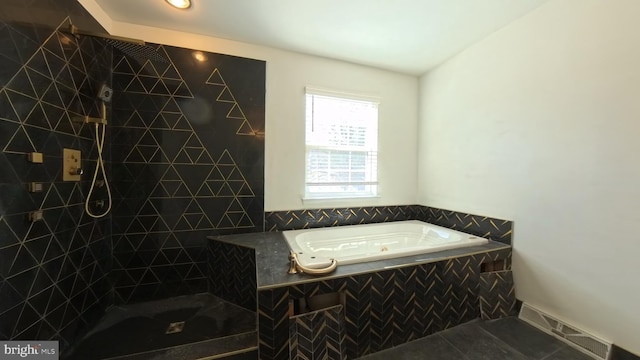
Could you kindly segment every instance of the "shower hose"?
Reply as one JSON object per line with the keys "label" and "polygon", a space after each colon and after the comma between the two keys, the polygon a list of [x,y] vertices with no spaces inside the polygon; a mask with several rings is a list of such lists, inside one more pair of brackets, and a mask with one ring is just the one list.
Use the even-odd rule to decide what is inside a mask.
{"label": "shower hose", "polygon": [[[112,196],[107,178],[102,154],[106,130],[106,125],[102,124],[102,132],[100,136],[99,124],[95,123],[96,142],[98,153],[98,157],[91,185],[85,204],[85,210],[88,215],[94,218],[100,218],[106,216],[112,208]],[[101,214],[94,214],[91,210],[89,205],[96,183],[99,171],[102,171],[102,176],[108,196],[108,206]]]}

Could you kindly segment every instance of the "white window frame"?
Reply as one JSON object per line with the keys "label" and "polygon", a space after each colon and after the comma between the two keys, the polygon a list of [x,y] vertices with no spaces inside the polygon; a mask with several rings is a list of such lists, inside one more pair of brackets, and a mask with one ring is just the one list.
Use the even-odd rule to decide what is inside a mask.
{"label": "white window frame", "polygon": [[[379,136],[378,132],[379,98],[371,96],[324,89],[306,86],[305,91],[305,191],[304,200],[330,199],[368,198],[379,196],[378,168],[378,154]],[[341,130],[355,131],[357,126],[360,132],[364,130],[363,143],[355,145],[351,144],[343,145],[330,144],[328,140],[322,140],[322,134],[328,134],[317,129],[313,121],[323,121],[318,115],[314,116],[313,109],[309,107],[310,95],[316,99],[332,99],[363,104],[363,111],[357,114],[365,113],[375,109],[375,115],[369,113],[366,121],[362,119],[354,121],[349,127],[340,127]],[[349,181],[331,181],[332,169],[330,164],[331,152],[348,152],[363,153],[365,165],[365,170],[351,168],[354,154],[348,156],[349,164],[347,169],[343,168],[339,172],[343,175],[349,172]],[[324,152],[328,158],[326,171],[313,172],[310,168],[311,156],[314,151],[316,156]],[[333,126],[345,124],[342,122],[338,122],[337,118],[333,118],[327,122]],[[355,174],[360,178],[356,181],[350,177]],[[324,173],[326,178],[322,180],[317,180],[323,176],[319,173]],[[349,142],[357,139],[349,138]],[[339,171],[334,169],[335,174]]]}

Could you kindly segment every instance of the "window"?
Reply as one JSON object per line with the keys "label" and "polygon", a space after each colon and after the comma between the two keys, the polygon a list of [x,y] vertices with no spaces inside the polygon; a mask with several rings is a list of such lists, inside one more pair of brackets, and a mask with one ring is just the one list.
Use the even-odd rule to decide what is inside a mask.
{"label": "window", "polygon": [[306,88],[306,182],[305,197],[313,199],[328,198],[369,197],[378,195],[377,163],[378,113],[378,101],[367,97],[333,92],[311,88]]}

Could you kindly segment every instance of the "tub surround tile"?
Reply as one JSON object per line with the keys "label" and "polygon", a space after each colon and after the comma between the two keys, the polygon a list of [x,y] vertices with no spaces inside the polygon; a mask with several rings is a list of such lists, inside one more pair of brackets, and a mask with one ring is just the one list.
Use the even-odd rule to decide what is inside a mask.
{"label": "tub surround tile", "polygon": [[277,231],[336,226],[360,224],[407,220],[415,219],[415,205],[405,205],[403,206],[357,207],[349,208],[313,209],[282,211],[265,212],[265,231]]}
{"label": "tub surround tile", "polygon": [[426,206],[416,206],[416,218],[427,222],[479,236],[491,239],[491,240],[510,245],[512,243],[513,225],[512,221],[471,214],[449,210]]}
{"label": "tub surround tile", "polygon": [[289,292],[287,287],[281,287],[270,290],[258,292],[258,325],[259,349],[260,359],[289,359],[289,323],[288,319],[289,309]]}
{"label": "tub surround tile", "polygon": [[[433,253],[410,256],[406,257],[339,266],[333,273],[319,277],[305,274],[288,274],[289,263],[288,259],[289,249],[281,233],[277,232],[267,232],[265,233],[257,233],[217,236],[209,236],[210,241],[218,241],[241,247],[255,249],[256,263],[257,289],[261,290],[275,287],[295,285],[301,283],[315,282],[319,279],[332,279],[360,274],[394,269],[447,260],[463,256],[477,255],[481,256],[486,253],[511,254],[511,246],[492,241],[484,245],[454,249]],[[507,266],[510,266],[509,260],[510,256],[504,256],[499,258],[507,260]]]}
{"label": "tub surround tile", "polygon": [[480,285],[479,298],[481,314],[482,319],[487,320],[495,319],[517,315],[514,281],[513,280],[513,275],[511,270],[506,270],[502,271],[480,273]]}
{"label": "tub surround tile", "polygon": [[398,206],[311,209],[265,212],[265,231],[277,231],[372,223],[408,220],[419,220],[483,237],[506,244],[511,245],[513,221],[506,220],[420,205],[404,205]]}
{"label": "tub surround tile", "polygon": [[273,307],[268,303],[262,303],[260,299],[279,299],[278,304],[285,304],[287,300],[331,292],[344,292],[346,297],[345,306],[346,341],[348,358],[353,358],[393,347],[469,321],[479,317],[477,294],[479,267],[486,258],[495,258],[509,255],[489,252],[483,255],[464,257],[409,267],[336,278],[320,278],[313,282],[258,291],[260,351],[262,359],[287,359],[288,336],[270,330],[274,325],[288,322],[288,307]]}
{"label": "tub surround tile", "polygon": [[348,358],[353,358],[402,344],[480,317],[478,298],[480,268],[482,263],[503,260],[510,266],[511,246],[496,242],[472,248],[456,249],[437,253],[372,262],[340,266],[334,273],[323,276],[313,276],[302,274],[288,275],[288,248],[281,234],[276,232],[250,234],[218,236],[211,237],[211,241],[247,249],[255,249],[257,275],[259,330],[261,359],[288,359],[290,354],[289,337],[289,301],[304,297],[328,293],[341,292],[345,294],[345,339]]}
{"label": "tub surround tile", "polygon": [[299,315],[289,318],[289,343],[290,359],[345,359],[346,351],[345,345],[344,314],[344,310],[342,305],[338,305],[333,307],[322,310]]}

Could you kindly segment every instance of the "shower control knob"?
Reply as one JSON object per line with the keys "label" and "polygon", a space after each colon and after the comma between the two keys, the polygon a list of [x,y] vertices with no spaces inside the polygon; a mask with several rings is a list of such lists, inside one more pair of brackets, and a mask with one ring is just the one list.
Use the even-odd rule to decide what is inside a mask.
{"label": "shower control knob", "polygon": [[83,170],[81,168],[71,167],[69,173],[70,171],[70,175],[81,175],[83,174]]}

